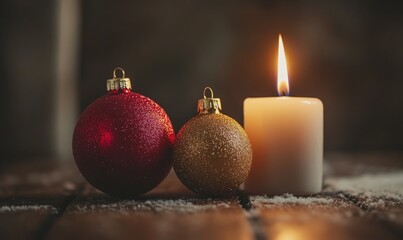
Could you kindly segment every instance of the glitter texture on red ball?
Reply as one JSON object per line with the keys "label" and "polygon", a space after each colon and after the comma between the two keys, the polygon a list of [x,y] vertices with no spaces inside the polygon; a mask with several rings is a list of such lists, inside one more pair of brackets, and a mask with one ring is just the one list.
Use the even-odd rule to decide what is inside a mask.
{"label": "glitter texture on red ball", "polygon": [[137,196],[147,192],[154,188],[166,177],[172,166],[171,153],[175,135],[170,119],[162,108],[156,103],[150,99],[137,93],[131,92],[130,80],[126,78],[117,78],[114,71],[114,79],[108,80],[108,93],[95,101],[84,110],[77,123],[73,137],[73,153],[77,166],[88,182],[98,189],[112,196],[125,197]]}

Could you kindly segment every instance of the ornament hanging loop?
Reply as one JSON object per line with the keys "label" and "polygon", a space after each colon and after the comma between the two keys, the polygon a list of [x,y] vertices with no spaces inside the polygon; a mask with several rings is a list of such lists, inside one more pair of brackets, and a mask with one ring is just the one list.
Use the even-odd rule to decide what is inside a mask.
{"label": "ornament hanging loop", "polygon": [[209,90],[210,94],[210,97],[208,98],[214,98],[214,93],[212,89],[213,88],[207,87],[205,87],[203,93],[204,99],[207,99],[206,95],[206,91]]}
{"label": "ornament hanging loop", "polygon": [[[203,98],[198,100],[198,105],[197,110],[198,108],[198,113],[206,114],[209,113],[213,113],[217,114],[221,112],[221,103],[220,98],[214,98],[214,93],[211,87],[205,87],[203,93]],[[211,92],[210,93],[210,97],[206,97],[207,91]]]}
{"label": "ornament hanging loop", "polygon": [[[120,67],[116,67],[113,71],[113,78],[107,80],[107,84],[106,85],[107,91],[124,90],[131,90],[131,83],[130,79],[125,77],[125,71]],[[121,76],[118,77],[117,74],[119,71]]]}
{"label": "ornament hanging loop", "polygon": [[116,79],[117,77],[116,73],[118,72],[116,71],[120,71],[121,73],[121,77],[118,78],[125,78],[125,71],[120,67],[116,67],[113,72],[113,78]]}

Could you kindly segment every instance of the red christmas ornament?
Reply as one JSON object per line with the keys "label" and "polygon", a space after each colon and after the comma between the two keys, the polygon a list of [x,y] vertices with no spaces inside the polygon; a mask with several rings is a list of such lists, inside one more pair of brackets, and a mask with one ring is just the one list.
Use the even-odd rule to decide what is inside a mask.
{"label": "red christmas ornament", "polygon": [[[162,108],[156,103],[147,97],[131,91],[130,79],[125,77],[123,69],[117,67],[114,71],[114,78],[106,81],[108,93],[88,106],[81,115],[75,128],[72,147],[75,161],[79,169],[88,182],[98,189],[112,196],[128,197],[143,194],[154,188],[166,177],[172,166],[171,154],[175,135],[170,119]],[[122,71],[122,78],[116,78],[116,70]]]}

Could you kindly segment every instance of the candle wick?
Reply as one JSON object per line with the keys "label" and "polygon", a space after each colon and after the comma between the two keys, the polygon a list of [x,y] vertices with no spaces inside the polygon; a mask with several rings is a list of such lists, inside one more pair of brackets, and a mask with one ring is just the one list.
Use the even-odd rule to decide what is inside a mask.
{"label": "candle wick", "polygon": [[280,92],[280,96],[288,96],[287,91],[284,90]]}

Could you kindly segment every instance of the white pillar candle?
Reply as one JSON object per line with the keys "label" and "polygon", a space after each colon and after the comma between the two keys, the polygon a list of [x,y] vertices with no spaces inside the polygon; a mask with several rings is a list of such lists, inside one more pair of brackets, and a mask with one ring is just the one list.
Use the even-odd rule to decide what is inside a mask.
{"label": "white pillar candle", "polygon": [[[323,105],[320,99],[282,96],[283,97],[247,98],[244,102],[244,126],[252,144],[253,152],[252,168],[245,184],[245,190],[250,193],[259,194],[277,195],[287,193],[302,195],[320,192],[322,187],[323,163]],[[288,95],[289,90],[285,56],[281,36],[279,40],[279,55],[278,90],[279,94]]]}

